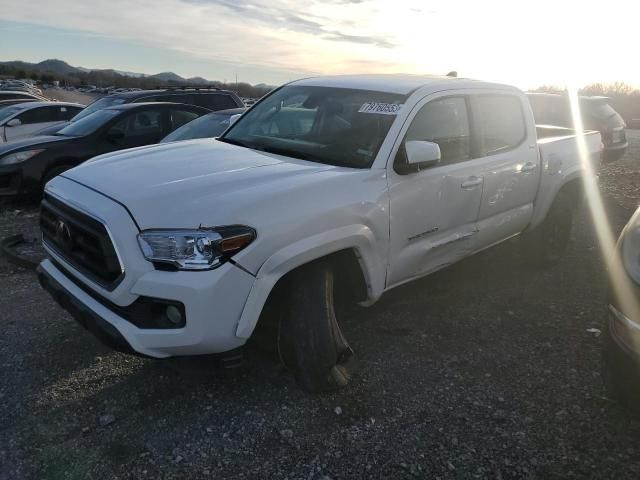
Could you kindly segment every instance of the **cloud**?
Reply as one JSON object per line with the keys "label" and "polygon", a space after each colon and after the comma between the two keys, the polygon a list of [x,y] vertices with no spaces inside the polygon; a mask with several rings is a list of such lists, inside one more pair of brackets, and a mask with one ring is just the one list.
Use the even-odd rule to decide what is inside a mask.
{"label": "cloud", "polygon": [[308,74],[323,72],[334,73],[331,65],[348,63],[354,59],[392,57],[380,52],[394,50],[397,45],[391,32],[371,27],[369,20],[370,12],[376,10],[372,3],[384,0],[310,0],[303,4],[294,0],[136,0],[93,0],[89,2],[79,2],[75,0],[32,0],[28,2],[15,2],[10,9],[0,9],[0,20],[16,21],[94,34],[176,51],[199,59],[293,71]]}

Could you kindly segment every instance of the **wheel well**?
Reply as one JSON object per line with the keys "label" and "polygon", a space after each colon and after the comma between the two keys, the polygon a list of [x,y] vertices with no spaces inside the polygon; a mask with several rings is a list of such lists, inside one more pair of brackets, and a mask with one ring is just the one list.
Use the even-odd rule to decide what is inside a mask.
{"label": "wheel well", "polygon": [[584,186],[582,180],[579,178],[570,181],[563,185],[556,196],[556,199],[562,196],[568,199],[572,208],[575,209],[579,208],[581,204],[584,199]]}
{"label": "wheel well", "polygon": [[282,303],[293,273],[315,262],[328,262],[332,267],[335,275],[335,279],[342,291],[348,293],[349,300],[356,302],[365,301],[368,297],[368,289],[364,273],[358,259],[358,255],[354,249],[345,249],[311,261],[299,266],[288,272],[280,278],[271,290],[262,310],[252,337],[265,348],[270,349],[269,345],[273,345],[273,337],[281,310]]}

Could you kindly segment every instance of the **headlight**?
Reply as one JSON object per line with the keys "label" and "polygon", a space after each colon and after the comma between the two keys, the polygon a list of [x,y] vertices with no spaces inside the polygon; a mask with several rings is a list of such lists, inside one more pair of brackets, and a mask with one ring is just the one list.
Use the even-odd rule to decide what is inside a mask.
{"label": "headlight", "polygon": [[257,237],[254,229],[244,226],[229,226],[216,228],[193,230],[148,230],[138,234],[138,241],[145,259],[154,263],[169,264],[181,270],[206,270],[218,267],[232,256],[250,244]]}
{"label": "headlight", "polygon": [[636,283],[640,284],[640,209],[638,209],[625,228],[622,235],[622,246],[621,244],[622,260],[628,274]]}
{"label": "headlight", "polygon": [[0,165],[8,165],[15,164],[23,162],[32,157],[44,151],[44,149],[35,149],[37,150],[32,150],[16,152],[0,158]]}

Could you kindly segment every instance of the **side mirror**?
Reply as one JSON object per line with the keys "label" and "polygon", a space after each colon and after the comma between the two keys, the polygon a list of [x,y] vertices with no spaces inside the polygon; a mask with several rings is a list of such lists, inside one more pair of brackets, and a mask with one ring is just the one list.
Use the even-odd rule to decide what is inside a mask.
{"label": "side mirror", "polygon": [[106,136],[106,139],[110,142],[116,142],[123,139],[125,136],[124,132],[120,131],[109,131]]}
{"label": "side mirror", "polygon": [[6,126],[11,127],[18,126],[22,124],[22,123],[19,119],[15,118],[13,119],[12,119],[6,123]]}
{"label": "side mirror", "polygon": [[404,143],[408,166],[409,165],[424,167],[432,166],[438,164],[441,159],[441,152],[438,144],[427,141],[408,141]]}
{"label": "side mirror", "polygon": [[242,115],[243,114],[233,114],[229,119],[229,126],[233,125]]}

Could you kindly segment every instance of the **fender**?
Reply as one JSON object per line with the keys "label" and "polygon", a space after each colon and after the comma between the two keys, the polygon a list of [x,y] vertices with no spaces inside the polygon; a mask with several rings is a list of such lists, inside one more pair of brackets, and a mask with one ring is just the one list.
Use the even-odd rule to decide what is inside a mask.
{"label": "fender", "polygon": [[266,260],[257,273],[256,278],[243,309],[235,335],[241,338],[249,338],[255,328],[261,312],[274,286],[286,274],[298,267],[336,252],[347,249],[354,249],[358,258],[367,286],[368,299],[365,303],[373,303],[383,294],[386,274],[386,263],[383,257],[385,251],[378,251],[376,238],[371,229],[364,225],[349,225],[308,237],[289,245],[278,251]]}
{"label": "fender", "polygon": [[576,164],[569,166],[567,170],[561,170],[562,164],[554,165],[554,158],[550,156],[548,160],[543,162],[543,173],[534,205],[534,213],[527,230],[531,230],[543,222],[552,204],[560,190],[569,183],[575,180],[582,180],[584,172],[580,164]]}

